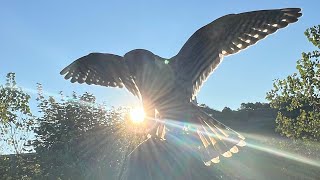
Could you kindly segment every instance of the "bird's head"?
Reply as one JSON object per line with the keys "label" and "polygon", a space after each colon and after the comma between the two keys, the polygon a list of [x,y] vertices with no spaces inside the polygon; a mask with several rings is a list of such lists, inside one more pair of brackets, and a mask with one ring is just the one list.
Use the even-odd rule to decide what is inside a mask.
{"label": "bird's head", "polygon": [[137,49],[130,51],[124,55],[125,59],[137,61],[137,60],[142,61],[149,61],[150,59],[155,57],[155,55],[151,52],[147,50],[143,49]]}

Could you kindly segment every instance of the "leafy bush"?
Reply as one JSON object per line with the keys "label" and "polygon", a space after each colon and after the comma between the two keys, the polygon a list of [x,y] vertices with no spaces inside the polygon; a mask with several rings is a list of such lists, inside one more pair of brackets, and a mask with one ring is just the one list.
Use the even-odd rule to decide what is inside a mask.
{"label": "leafy bush", "polygon": [[32,144],[34,146],[39,158],[43,178],[55,179],[59,178],[64,179],[104,179],[102,178],[115,179],[119,175],[124,165],[127,154],[146,137],[142,134],[136,134],[131,131],[132,126],[128,125],[129,122],[126,117],[127,109],[123,108],[115,109],[108,109],[102,104],[97,103],[95,98],[92,94],[86,93],[78,97],[75,93],[70,98],[58,100],[53,97],[45,98],[41,92],[42,88],[39,86],[39,95],[38,99],[40,111],[43,115],[38,118],[39,126],[36,130],[37,138]]}
{"label": "leafy bush", "polygon": [[39,165],[35,160],[34,156],[29,156],[24,153],[33,151],[33,149],[27,146],[28,142],[33,136],[33,130],[35,123],[35,119],[30,110],[29,102],[30,96],[19,87],[18,87],[16,82],[14,73],[8,73],[6,78],[6,82],[4,85],[0,85],[0,156],[0,173],[1,179],[32,179],[35,175],[39,173]]}
{"label": "leafy bush", "polygon": [[318,48],[314,52],[302,53],[302,59],[298,60],[296,68],[299,72],[289,76],[285,79],[281,80],[277,79],[273,84],[274,88],[271,91],[267,93],[267,99],[269,100],[272,107],[278,109],[278,114],[276,119],[277,129],[282,135],[293,138],[298,138],[316,140],[320,140],[320,69],[319,58],[320,54],[319,50],[320,46],[320,25],[306,30],[305,34],[310,42],[311,42]]}
{"label": "leafy bush", "polygon": [[29,104],[30,96],[19,87],[17,86],[14,73],[8,73],[7,76],[5,85],[0,85],[0,154],[7,154],[12,153],[19,154],[27,152],[33,149],[27,148],[26,144],[32,135],[34,124],[34,117],[31,112]]}

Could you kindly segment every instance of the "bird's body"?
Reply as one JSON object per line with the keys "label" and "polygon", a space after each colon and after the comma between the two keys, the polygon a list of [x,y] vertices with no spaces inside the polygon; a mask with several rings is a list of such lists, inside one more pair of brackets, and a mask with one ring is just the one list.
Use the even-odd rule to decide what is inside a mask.
{"label": "bird's body", "polygon": [[[229,157],[238,152],[237,146],[244,146],[244,137],[224,125],[211,117],[200,109],[194,101],[197,94],[203,84],[222,61],[223,57],[236,53],[254,44],[258,41],[275,32],[279,29],[286,27],[288,24],[296,22],[301,15],[299,7],[282,9],[255,11],[237,14],[232,14],[224,16],[212,22],[196,31],[187,41],[176,56],[166,59],[154,54],[148,50],[138,49],[130,51],[123,56],[101,53],[92,53],[75,61],[61,71],[61,74],[65,74],[66,79],[71,78],[71,82],[83,83],[100,85],[110,87],[125,87],[142,101],[144,108],[150,118],[154,117],[155,110],[158,111],[163,120],[167,119],[195,124],[194,134],[198,135],[199,141],[203,143],[200,151],[203,155],[203,161],[208,165],[219,162],[219,156]],[[158,135],[159,126],[156,132]],[[161,131],[166,131],[163,127]]]}
{"label": "bird's body", "polygon": [[[168,105],[173,104],[176,102],[181,102],[181,98],[179,101],[178,99],[181,94],[176,93],[182,86],[175,86],[176,82],[174,71],[171,66],[171,65],[167,63],[167,60],[155,55],[151,52],[146,50],[139,49],[128,52],[123,58],[128,62],[135,63],[136,58],[144,62],[138,64],[142,65],[138,68],[138,72],[135,72],[136,76],[136,83],[139,88],[140,93],[144,95],[141,98],[145,111],[147,111],[147,114],[152,114],[153,109],[157,109],[163,116],[167,116],[163,113]],[[148,113],[148,110],[152,112]]]}
{"label": "bird's body", "polygon": [[149,117],[153,117],[155,108],[161,115],[161,118],[187,122],[191,122],[192,123],[194,111],[192,100],[190,97],[190,93],[187,91],[187,87],[184,87],[185,83],[179,81],[176,74],[175,67],[170,63],[170,60],[162,58],[156,55],[149,51],[141,49],[137,49],[129,52],[124,56],[124,60],[128,62],[136,62],[137,59],[144,62],[138,64],[142,64],[141,65],[138,72],[135,72],[136,76],[136,83],[139,88],[140,93],[144,95],[141,98],[144,109]]}

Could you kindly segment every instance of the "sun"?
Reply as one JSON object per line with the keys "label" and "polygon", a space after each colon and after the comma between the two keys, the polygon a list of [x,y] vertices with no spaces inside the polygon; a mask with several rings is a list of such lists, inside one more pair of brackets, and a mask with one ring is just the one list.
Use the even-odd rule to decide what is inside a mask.
{"label": "sun", "polygon": [[132,108],[130,111],[130,118],[133,123],[139,123],[143,122],[145,117],[145,113],[143,109],[143,108],[138,107],[136,108]]}

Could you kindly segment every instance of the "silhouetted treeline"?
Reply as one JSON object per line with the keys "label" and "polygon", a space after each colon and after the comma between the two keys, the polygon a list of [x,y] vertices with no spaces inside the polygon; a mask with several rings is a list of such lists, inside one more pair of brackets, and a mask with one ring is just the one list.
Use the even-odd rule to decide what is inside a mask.
{"label": "silhouetted treeline", "polygon": [[247,121],[256,119],[267,118],[275,118],[277,115],[277,110],[272,108],[271,108],[269,103],[265,103],[258,102],[254,103],[241,103],[241,106],[236,110],[232,110],[231,108],[227,107],[226,107],[221,111],[216,110],[209,107],[203,104],[200,105],[203,109],[205,111],[209,114],[213,116],[215,118],[219,120],[226,121]]}

